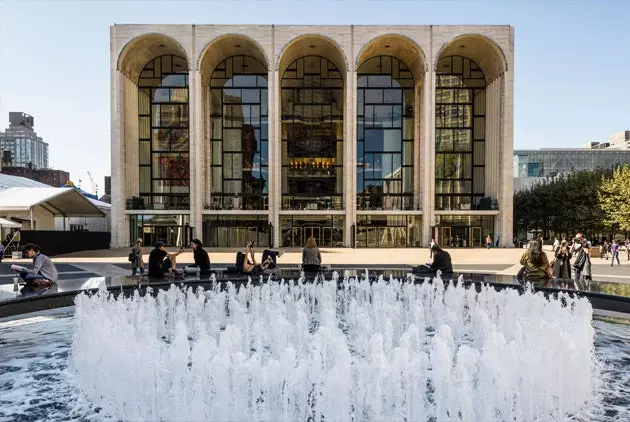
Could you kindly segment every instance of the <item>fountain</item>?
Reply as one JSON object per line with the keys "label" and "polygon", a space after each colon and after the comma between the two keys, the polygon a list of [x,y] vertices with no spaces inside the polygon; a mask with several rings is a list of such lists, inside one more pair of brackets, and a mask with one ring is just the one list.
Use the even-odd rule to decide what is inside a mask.
{"label": "fountain", "polygon": [[[615,368],[618,362],[629,364],[630,354],[620,341],[628,342],[628,327],[593,321],[590,301],[561,292],[555,299],[531,291],[497,290],[487,286],[477,289],[458,283],[416,283],[412,280],[335,276],[330,280],[286,282],[271,281],[258,285],[215,284],[207,290],[173,286],[152,294],[114,297],[102,287],[96,294],[78,294],[73,315],[45,316],[36,321],[22,320],[0,327],[0,339],[5,342],[0,372],[0,420],[65,420],[69,418],[96,420],[349,421],[353,420],[478,421],[623,420],[630,416],[628,368]],[[53,341],[38,342],[36,337],[44,332],[53,336]]]}

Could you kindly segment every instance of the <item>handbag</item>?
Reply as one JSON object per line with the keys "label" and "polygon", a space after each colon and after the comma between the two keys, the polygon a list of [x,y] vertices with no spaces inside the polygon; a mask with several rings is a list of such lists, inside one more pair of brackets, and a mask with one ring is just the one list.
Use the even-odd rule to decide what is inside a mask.
{"label": "handbag", "polygon": [[135,260],[135,255],[132,251],[131,253],[129,253],[128,257],[128,261],[130,262],[134,262]]}

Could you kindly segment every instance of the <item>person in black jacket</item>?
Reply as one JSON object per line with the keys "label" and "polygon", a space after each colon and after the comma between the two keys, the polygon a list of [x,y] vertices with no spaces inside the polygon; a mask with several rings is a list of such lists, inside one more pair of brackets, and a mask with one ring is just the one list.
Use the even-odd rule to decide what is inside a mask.
{"label": "person in black jacket", "polygon": [[195,263],[194,266],[190,266],[186,268],[195,267],[199,269],[200,275],[210,275],[211,265],[209,256],[207,252],[203,247],[202,242],[198,239],[193,239],[190,244],[190,245],[193,250],[193,255]]}
{"label": "person in black jacket", "polygon": [[436,243],[431,247],[431,251],[433,256],[433,261],[431,264],[427,264],[416,267],[413,270],[414,273],[425,273],[436,274],[438,270],[442,272],[442,274],[452,274],[453,272],[452,264],[450,254],[444,250]]}

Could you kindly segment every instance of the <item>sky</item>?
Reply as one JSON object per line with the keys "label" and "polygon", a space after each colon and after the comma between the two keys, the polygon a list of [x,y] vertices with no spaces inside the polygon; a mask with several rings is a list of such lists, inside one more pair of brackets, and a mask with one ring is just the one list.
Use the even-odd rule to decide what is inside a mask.
{"label": "sky", "polygon": [[540,0],[536,1],[514,0],[486,1],[462,0],[423,1],[316,0],[306,1],[261,0],[134,1],[111,0],[107,1],[0,0],[0,131],[8,126],[8,111],[22,111],[35,116],[35,131],[49,143],[51,167],[69,171],[74,182],[83,181],[82,188],[93,191],[86,171],[90,171],[102,194],[104,176],[110,175],[110,152],[109,27],[114,24],[329,24],[382,25],[507,24],[515,27],[515,148],[576,147],[587,141],[607,139],[613,133],[630,129],[630,80],[628,76],[630,35],[627,26],[630,2],[622,0]]}

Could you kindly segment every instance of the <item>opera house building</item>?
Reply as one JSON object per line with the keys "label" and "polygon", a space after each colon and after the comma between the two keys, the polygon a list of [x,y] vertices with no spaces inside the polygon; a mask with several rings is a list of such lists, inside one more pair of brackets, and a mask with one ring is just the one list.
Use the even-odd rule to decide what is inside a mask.
{"label": "opera house building", "polygon": [[208,247],[239,248],[252,239],[258,247],[302,247],[312,235],[320,247],[394,248],[428,246],[432,238],[445,246],[480,247],[488,234],[501,246],[512,246],[513,156],[514,29],[509,26],[341,26],[247,25],[115,25],[111,27],[112,247],[129,246],[141,237],[147,246],[161,240],[171,246],[187,245],[196,236]]}

